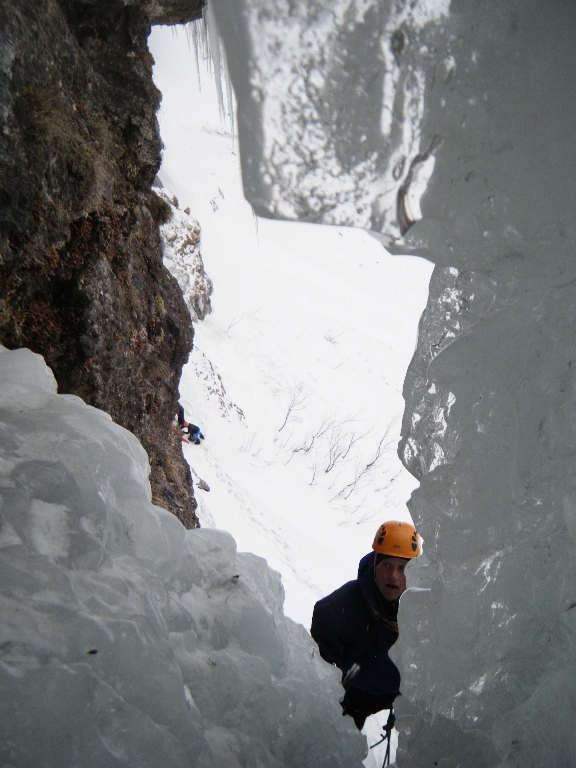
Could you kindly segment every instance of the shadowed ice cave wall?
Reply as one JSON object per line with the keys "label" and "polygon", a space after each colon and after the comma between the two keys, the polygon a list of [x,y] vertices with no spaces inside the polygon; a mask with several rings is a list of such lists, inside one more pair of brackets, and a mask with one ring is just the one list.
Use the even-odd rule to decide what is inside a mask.
{"label": "shadowed ice cave wall", "polygon": [[396,251],[423,255],[436,263],[418,345],[405,385],[406,410],[399,454],[421,484],[409,507],[426,543],[426,558],[413,569],[415,583],[427,590],[406,595],[402,605],[398,657],[403,673],[404,706],[398,763],[403,766],[568,766],[576,763],[575,711],[576,497],[574,483],[576,436],[575,341],[576,245],[575,56],[576,7],[572,3],[489,0],[483,3],[356,1],[273,3],[262,0],[213,0],[236,91],[245,193],[260,215],[367,227]]}

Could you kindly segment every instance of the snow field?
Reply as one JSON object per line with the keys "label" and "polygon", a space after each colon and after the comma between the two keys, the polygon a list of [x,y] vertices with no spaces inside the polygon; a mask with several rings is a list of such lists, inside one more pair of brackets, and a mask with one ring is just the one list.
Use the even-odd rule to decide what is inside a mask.
{"label": "snow field", "polygon": [[431,265],[419,258],[390,256],[370,234],[359,230],[256,219],[243,197],[237,144],[231,134],[229,116],[222,121],[213,80],[201,66],[201,88],[186,34],[155,27],[149,41],[156,63],[153,77],[164,95],[159,116],[165,147],[160,175],[164,186],[177,196],[180,210],[188,207],[201,226],[201,249],[207,273],[214,283],[211,315],[195,326],[195,346],[181,381],[181,398],[188,419],[200,425],[207,439],[200,446],[186,445],[184,451],[195,475],[207,483],[211,492],[196,491],[202,524],[230,530],[240,549],[259,554],[281,573],[286,593],[286,613],[308,627],[314,601],[356,576],[357,562],[370,548],[375,530],[384,519],[410,519],[405,504],[416,484],[395,456],[403,406],[402,381],[416,343],[417,321],[426,301]]}

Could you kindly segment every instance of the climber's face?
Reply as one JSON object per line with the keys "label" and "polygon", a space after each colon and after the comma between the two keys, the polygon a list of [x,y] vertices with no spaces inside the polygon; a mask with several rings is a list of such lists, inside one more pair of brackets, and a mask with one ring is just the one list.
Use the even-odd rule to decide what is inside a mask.
{"label": "climber's face", "polygon": [[408,559],[390,556],[380,561],[376,567],[375,572],[375,579],[378,589],[385,599],[392,601],[400,597],[406,589],[406,580],[405,569],[408,562]]}

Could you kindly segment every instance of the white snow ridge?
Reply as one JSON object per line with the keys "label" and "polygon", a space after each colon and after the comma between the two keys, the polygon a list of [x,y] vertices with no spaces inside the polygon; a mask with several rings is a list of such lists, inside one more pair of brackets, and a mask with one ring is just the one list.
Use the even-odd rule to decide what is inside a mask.
{"label": "white snow ridge", "polygon": [[340,716],[338,674],[315,655],[315,646],[303,628],[284,616],[280,576],[255,555],[238,553],[231,535],[217,530],[185,531],[175,516],[151,504],[148,458],[136,438],[75,396],[56,394],[56,383],[41,357],[26,350],[8,351],[0,347],[0,565],[1,572],[0,679],[0,765],[52,768],[131,766],[141,768],[233,768],[237,766],[315,768],[359,765],[366,748],[350,720]]}

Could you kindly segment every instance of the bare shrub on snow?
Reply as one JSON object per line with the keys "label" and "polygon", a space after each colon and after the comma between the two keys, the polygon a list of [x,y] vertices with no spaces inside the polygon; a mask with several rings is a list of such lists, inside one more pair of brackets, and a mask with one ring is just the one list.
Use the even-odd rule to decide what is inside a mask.
{"label": "bare shrub on snow", "polygon": [[279,434],[286,426],[293,417],[296,412],[303,409],[310,396],[310,394],[303,382],[299,382],[293,385],[292,385],[289,391],[289,400],[286,413],[283,424],[278,430]]}

